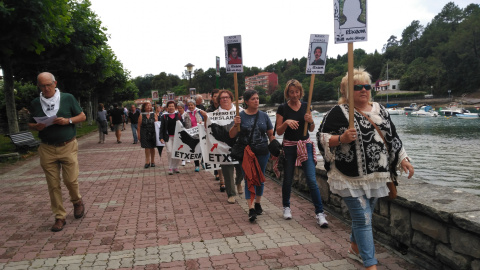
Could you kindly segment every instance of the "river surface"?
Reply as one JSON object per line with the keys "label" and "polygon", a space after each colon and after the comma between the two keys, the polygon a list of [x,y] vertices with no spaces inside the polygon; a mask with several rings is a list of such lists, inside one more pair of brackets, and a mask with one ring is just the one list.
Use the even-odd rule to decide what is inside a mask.
{"label": "river surface", "polygon": [[[395,125],[409,157],[411,157],[415,170],[415,174],[412,178],[438,185],[446,186],[475,194],[480,195],[480,119],[459,119],[455,117],[447,118],[443,116],[437,117],[420,118],[401,115],[391,115],[392,120]],[[321,117],[315,117],[316,127],[318,128],[323,116]],[[316,130],[309,135],[316,142]],[[275,123],[275,118],[271,117],[272,123]],[[280,139],[284,136],[276,136]]]}

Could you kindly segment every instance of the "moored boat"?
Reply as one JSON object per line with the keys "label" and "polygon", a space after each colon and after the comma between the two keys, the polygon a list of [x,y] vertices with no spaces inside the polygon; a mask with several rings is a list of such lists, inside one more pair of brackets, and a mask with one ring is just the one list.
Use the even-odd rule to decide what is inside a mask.
{"label": "moored boat", "polygon": [[436,117],[439,115],[438,112],[434,111],[432,107],[433,106],[423,106],[417,111],[411,112],[409,115],[413,117]]}
{"label": "moored boat", "polygon": [[441,113],[445,115],[446,116],[454,116],[458,114],[462,114],[469,113],[471,112],[463,108],[462,104],[457,102],[452,102],[454,103],[450,103],[449,106],[443,109],[441,109]]}
{"label": "moored boat", "polygon": [[390,108],[386,109],[389,113],[391,115],[403,115],[405,113],[404,109],[400,108]]}
{"label": "moored boat", "polygon": [[271,110],[267,110],[266,112],[269,117],[276,116],[276,112],[274,110],[270,109]]}
{"label": "moored boat", "polygon": [[415,103],[411,103],[410,106],[406,107],[403,108],[405,112],[410,112],[417,111],[418,109],[418,105]]}
{"label": "moored boat", "polygon": [[313,110],[312,112],[311,110],[312,117],[322,117],[323,116],[322,113],[319,112],[315,110]]}
{"label": "moored boat", "polygon": [[456,117],[462,119],[476,119],[480,118],[480,115],[477,113],[465,113],[461,114],[456,114]]}

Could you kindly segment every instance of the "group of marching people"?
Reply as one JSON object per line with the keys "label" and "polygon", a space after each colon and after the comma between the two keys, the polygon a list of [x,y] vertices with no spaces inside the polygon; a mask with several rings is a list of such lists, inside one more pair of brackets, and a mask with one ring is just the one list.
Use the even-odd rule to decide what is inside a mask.
{"label": "group of marching people", "polygon": [[[252,155],[237,164],[222,165],[220,170],[215,171],[215,179],[220,181],[220,191],[226,192],[228,203],[234,204],[236,195],[244,193],[249,208],[248,217],[253,222],[263,211],[261,204],[264,188],[264,178],[266,166],[270,157],[269,144],[275,139],[274,130],[283,137],[280,153],[284,156],[282,189],[283,219],[290,220],[293,216],[290,201],[295,167],[302,167],[314,207],[316,223],[324,229],[328,226],[316,177],[316,151],[319,150],[324,160],[331,192],[342,197],[349,211],[352,222],[351,244],[348,250],[348,256],[362,262],[366,269],[377,269],[372,228],[372,217],[377,199],[388,195],[389,190],[386,185],[397,171],[408,173],[408,179],[413,176],[414,170],[388,113],[382,105],[371,101],[371,75],[362,68],[354,69],[354,89],[353,96],[349,98],[348,87],[348,73],[342,80],[340,87],[341,97],[336,105],[325,114],[317,133],[317,148],[308,133],[304,134],[305,125],[309,132],[315,131],[315,123],[306,102],[302,101],[304,90],[301,83],[294,79],[288,81],[283,94],[287,102],[278,107],[274,125],[266,113],[259,110],[259,94],[253,90],[245,91],[243,98],[246,108],[239,108],[239,113],[234,119],[234,125],[227,131],[230,138],[249,146]],[[204,124],[208,117],[207,112],[231,112],[236,110],[232,93],[227,90],[213,90],[211,106],[205,110],[197,109],[193,100],[186,101],[188,110],[184,111],[184,104],[175,104],[172,100],[167,103],[166,112],[162,113],[161,107],[157,107],[154,113],[150,103],[144,104],[138,123],[138,138],[145,149],[145,168],[154,167],[154,148],[157,147],[160,155],[164,144],[168,150],[169,174],[177,173],[181,160],[171,158],[176,121],[181,121],[185,128],[189,128]],[[353,99],[354,107],[354,128],[349,128],[349,99]],[[249,166],[256,166],[261,174],[251,174]],[[199,172],[199,161],[195,162],[195,171]],[[160,122],[160,128],[156,133],[155,122]],[[245,179],[244,189],[241,182]]]}

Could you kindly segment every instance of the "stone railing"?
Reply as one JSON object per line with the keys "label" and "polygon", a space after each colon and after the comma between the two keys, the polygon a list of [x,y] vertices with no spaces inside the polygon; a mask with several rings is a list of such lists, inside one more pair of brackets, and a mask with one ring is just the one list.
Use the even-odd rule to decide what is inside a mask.
{"label": "stone railing", "polygon": [[[399,252],[408,260],[426,269],[480,269],[480,197],[469,193],[446,187],[434,185],[400,177],[398,189],[398,198],[392,201],[385,198],[380,199],[376,207],[373,219],[374,238],[381,243]],[[316,175],[324,206],[328,212],[346,222],[350,223],[350,217],[346,206],[340,196],[331,193],[323,165],[318,165]],[[303,194],[306,198],[310,198],[308,188],[305,182],[303,172],[300,168],[296,168],[293,184],[294,189]],[[267,167],[267,176],[281,182],[283,178],[283,171],[279,180],[274,176],[271,160]]]}

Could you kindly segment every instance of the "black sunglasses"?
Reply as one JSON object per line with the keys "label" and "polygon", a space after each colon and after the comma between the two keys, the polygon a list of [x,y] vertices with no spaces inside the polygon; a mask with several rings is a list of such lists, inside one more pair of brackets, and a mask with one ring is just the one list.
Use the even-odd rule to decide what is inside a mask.
{"label": "black sunglasses", "polygon": [[371,90],[371,85],[367,84],[363,85],[354,85],[354,91],[361,91],[364,87],[366,91]]}

